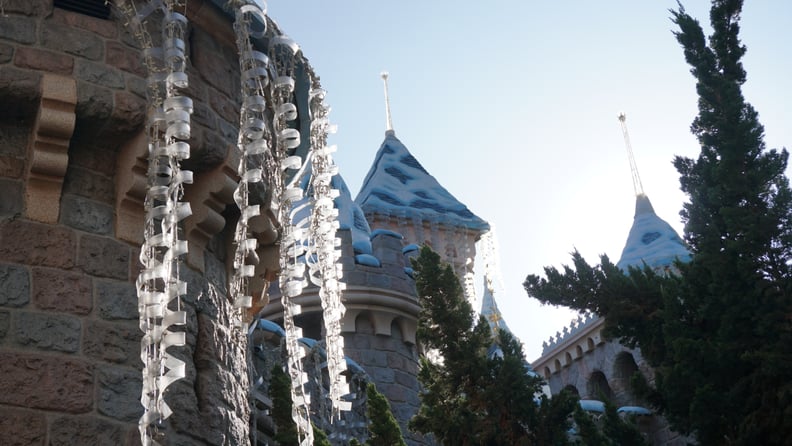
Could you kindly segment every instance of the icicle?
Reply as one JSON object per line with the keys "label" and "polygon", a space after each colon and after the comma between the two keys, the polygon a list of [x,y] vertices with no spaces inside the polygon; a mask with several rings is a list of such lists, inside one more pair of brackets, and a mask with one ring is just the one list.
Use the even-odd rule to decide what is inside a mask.
{"label": "icicle", "polygon": [[275,150],[270,179],[273,195],[277,201],[273,210],[277,212],[282,225],[280,251],[280,286],[284,311],[284,325],[288,359],[287,364],[292,383],[292,399],[293,403],[292,416],[296,424],[301,446],[309,446],[313,444],[313,434],[310,419],[310,399],[304,388],[308,378],[302,367],[302,360],[304,353],[298,342],[303,333],[293,320],[300,312],[300,306],[295,301],[307,284],[305,277],[305,264],[298,259],[305,254],[304,233],[292,223],[294,203],[302,198],[302,190],[294,181],[286,185],[287,171],[296,167],[289,155],[300,145],[300,136],[298,130],[287,127],[287,122],[296,118],[296,107],[290,101],[294,88],[294,60],[299,49],[293,41],[285,36],[273,36],[270,40],[270,60],[276,76],[270,84],[270,91],[275,112],[273,119]]}
{"label": "icicle", "polygon": [[260,207],[250,203],[251,183],[262,182],[268,159],[273,157],[269,145],[270,134],[265,123],[266,93],[265,89],[269,82],[268,70],[269,62],[268,56],[253,49],[251,38],[259,32],[253,30],[254,19],[260,21],[254,25],[267,27],[264,11],[257,6],[243,1],[231,2],[235,15],[234,28],[239,55],[240,79],[242,98],[240,113],[240,127],[237,144],[241,156],[237,171],[240,180],[234,194],[234,199],[241,212],[234,233],[235,251],[233,261],[233,273],[230,284],[230,290],[236,314],[234,324],[241,329],[245,318],[245,309],[252,307],[252,297],[249,292],[249,278],[253,276],[258,258],[256,253],[257,241],[250,232],[250,220],[261,214]]}
{"label": "icicle", "polygon": [[320,287],[319,295],[322,303],[325,328],[325,340],[327,355],[327,366],[330,384],[329,397],[332,404],[331,420],[340,417],[340,410],[351,410],[351,404],[340,399],[350,392],[343,373],[346,369],[346,362],[344,358],[344,342],[341,332],[341,321],[346,311],[340,299],[345,284],[340,281],[341,277],[340,269],[337,265],[341,255],[335,235],[339,225],[337,219],[338,213],[333,200],[339,195],[339,191],[333,188],[331,182],[338,170],[331,155],[335,148],[326,146],[328,133],[333,130],[327,118],[330,109],[323,104],[325,92],[320,88],[318,79],[314,79],[314,85],[310,95],[311,129],[311,189],[313,193],[313,205],[310,227],[310,255],[307,256],[311,280]]}
{"label": "icicle", "polygon": [[[186,295],[187,284],[179,279],[179,258],[187,252],[187,242],[181,239],[178,224],[192,213],[189,204],[181,202],[184,184],[192,183],[192,172],[181,169],[180,162],[189,157],[190,117],[192,113],[192,100],[179,94],[179,90],[187,87],[188,81],[185,71],[184,36],[188,19],[176,9],[183,6],[179,1],[147,1],[139,11],[132,2],[118,0],[114,4],[125,18],[127,26],[143,48],[144,62],[148,71],[148,115],[147,126],[149,158],[148,175],[148,188],[145,200],[144,242],[141,248],[140,260],[143,266],[136,282],[141,329],[144,333],[141,343],[141,359],[144,365],[141,402],[145,410],[138,423],[143,445],[159,444],[156,424],[169,417],[172,411],[164,399],[164,393],[168,386],[185,376],[185,363],[169,353],[169,347],[185,345],[185,333],[170,328],[186,324],[186,312],[181,309],[181,296]],[[162,47],[153,47],[151,35],[146,29],[149,16],[156,13],[162,13],[160,26]]]}
{"label": "icicle", "polygon": [[502,288],[502,281],[498,258],[499,258],[497,241],[494,226],[488,232],[482,235],[480,242],[484,272],[485,285],[490,292],[494,294],[496,287]]}

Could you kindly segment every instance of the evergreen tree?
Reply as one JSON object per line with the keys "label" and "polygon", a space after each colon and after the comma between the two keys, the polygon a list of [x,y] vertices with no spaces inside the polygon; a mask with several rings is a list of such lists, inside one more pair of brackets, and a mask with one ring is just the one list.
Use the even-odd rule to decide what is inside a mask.
{"label": "evergreen tree", "polygon": [[694,434],[702,445],[742,444],[785,445],[792,436],[792,195],[786,175],[787,151],[765,150],[762,127],[755,109],[743,99],[741,88],[747,77],[740,61],[746,50],[738,38],[742,0],[714,0],[710,16],[713,32],[707,44],[701,25],[681,8],[672,12],[672,20],[680,29],[675,34],[697,83],[699,114],[690,127],[702,147],[697,160],[677,156],[673,163],[680,173],[681,189],[690,197],[680,213],[685,224],[685,239],[693,255],[689,264],[677,263],[678,275],[659,276],[648,268],[630,268],[626,276],[603,255],[600,266],[589,266],[578,253],[573,253],[573,267],[545,268],[546,280],[531,274],[524,283],[528,293],[543,302],[596,312],[606,318],[607,332],[640,349],[657,371],[656,388],[647,390],[651,401],[666,414],[674,429]]}
{"label": "evergreen tree", "polygon": [[378,391],[373,383],[368,383],[366,391],[367,395],[367,415],[369,419],[369,438],[365,445],[372,446],[406,446],[399,426],[391,411],[390,405],[385,397]]}
{"label": "evergreen tree", "polygon": [[[432,433],[439,443],[447,445],[525,445],[554,446],[570,444],[568,431],[571,427],[572,413],[578,405],[577,397],[566,392],[550,399],[541,394],[542,378],[528,372],[521,344],[507,331],[501,329],[493,339],[490,327],[484,318],[475,319],[471,305],[464,297],[460,282],[450,266],[441,263],[439,255],[425,247],[413,262],[417,287],[422,309],[419,319],[418,338],[425,348],[437,350],[442,358],[442,362],[434,362],[422,357],[419,378],[424,390],[421,394],[421,405],[417,414],[410,422],[410,429],[425,434]],[[498,346],[498,354],[491,354],[492,346]]]}
{"label": "evergreen tree", "polygon": [[[292,416],[291,380],[280,365],[275,365],[271,371],[271,378],[269,390],[269,395],[273,403],[271,414],[274,423],[276,427],[276,432],[274,439],[280,446],[295,446],[299,445],[297,429]],[[326,434],[312,423],[314,439],[314,446],[332,446]]]}

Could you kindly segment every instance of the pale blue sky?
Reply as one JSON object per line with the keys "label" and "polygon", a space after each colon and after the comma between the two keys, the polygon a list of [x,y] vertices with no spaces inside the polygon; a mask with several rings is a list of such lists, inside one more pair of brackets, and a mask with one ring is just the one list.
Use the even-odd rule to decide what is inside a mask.
{"label": "pale blue sky", "polygon": [[[541,342],[570,322],[571,312],[541,305],[527,296],[521,285],[527,273],[542,273],[542,266],[569,263],[569,252],[576,247],[592,263],[603,253],[618,261],[632,221],[635,197],[617,113],[624,110],[642,183],[658,214],[682,234],[678,213],[685,198],[679,190],[678,176],[670,161],[674,155],[696,156],[699,149],[688,128],[696,113],[695,83],[673,34],[668,9],[677,6],[674,0],[550,1],[515,0],[490,2],[337,0],[269,0],[269,15],[299,44],[321,78],[332,109],[330,119],[340,128],[330,141],[340,147],[334,158],[354,197],[384,137],[385,119],[381,71],[388,70],[393,121],[397,136],[430,173],[473,212],[493,224],[499,239],[503,286],[495,296],[511,329],[524,343],[529,361],[541,355]],[[741,39],[749,48],[743,61],[749,77],[743,92],[760,113],[768,147],[792,147],[792,2],[777,0],[748,1],[743,12]],[[689,13],[708,24],[709,1],[683,1]]]}

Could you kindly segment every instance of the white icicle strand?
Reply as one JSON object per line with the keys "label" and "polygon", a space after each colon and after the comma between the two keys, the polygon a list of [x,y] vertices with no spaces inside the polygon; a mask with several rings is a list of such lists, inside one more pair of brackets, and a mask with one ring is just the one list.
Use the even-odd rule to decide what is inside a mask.
{"label": "white icicle strand", "polygon": [[349,393],[349,388],[343,373],[346,369],[346,362],[344,356],[344,340],[341,334],[341,320],[346,312],[340,298],[346,285],[340,281],[342,275],[339,262],[341,253],[338,247],[341,241],[335,237],[339,224],[337,220],[338,213],[333,200],[340,194],[337,189],[332,188],[331,180],[338,172],[338,167],[334,164],[331,153],[335,151],[335,146],[327,147],[327,135],[335,129],[329,124],[327,116],[329,112],[323,101],[325,93],[317,84],[310,94],[311,128],[311,161],[313,200],[310,228],[310,253],[306,258],[308,263],[310,280],[321,289],[319,293],[323,309],[328,374],[330,383],[329,394],[333,409],[332,418],[340,417],[340,410],[351,410],[351,403],[340,398]]}
{"label": "white icicle strand", "polygon": [[484,234],[483,234],[479,242],[481,251],[484,270],[484,275],[485,285],[490,292],[494,294],[496,286],[502,288],[502,282],[498,258],[499,260],[498,245],[494,227]]}
{"label": "white icicle strand", "polygon": [[302,331],[295,323],[294,318],[301,312],[300,305],[294,302],[307,284],[305,277],[305,264],[298,259],[305,255],[304,231],[298,226],[293,224],[293,203],[302,199],[303,191],[294,180],[286,185],[287,171],[299,169],[302,165],[302,158],[288,155],[301,144],[299,130],[287,127],[287,122],[294,120],[297,116],[296,106],[290,102],[294,89],[295,81],[293,77],[294,59],[299,47],[287,36],[273,36],[270,40],[270,59],[276,74],[274,81],[270,84],[275,112],[273,123],[275,138],[275,166],[278,170],[269,177],[274,198],[273,209],[277,214],[281,223],[280,260],[280,287],[284,312],[285,338],[288,358],[287,364],[292,383],[292,416],[296,424],[301,446],[309,446],[313,444],[313,433],[310,418],[310,396],[305,390],[305,385],[308,381],[307,374],[303,371],[302,362],[305,353],[298,341],[302,336]]}
{"label": "white icicle strand", "polygon": [[259,260],[256,252],[257,241],[250,233],[250,219],[260,215],[260,206],[250,204],[250,184],[262,181],[267,158],[273,158],[268,141],[269,135],[265,121],[266,102],[265,97],[269,79],[268,71],[269,61],[267,55],[253,49],[251,37],[259,33],[252,30],[254,18],[261,22],[255,25],[266,27],[265,12],[256,5],[245,2],[231,2],[235,12],[234,26],[239,54],[242,96],[243,100],[240,111],[240,129],[238,139],[238,148],[241,154],[238,168],[239,182],[234,194],[234,199],[240,210],[240,215],[234,234],[235,252],[233,260],[233,275],[230,285],[233,304],[236,311],[234,324],[241,327],[245,318],[245,309],[252,307],[252,297],[249,293],[248,282],[255,272],[255,266]]}
{"label": "white icicle strand", "polygon": [[[190,116],[192,112],[192,101],[177,91],[187,86],[184,34],[187,26],[187,18],[175,10],[184,6],[177,1],[160,1],[145,2],[139,11],[130,1],[116,1],[115,5],[126,18],[129,29],[138,39],[143,49],[144,60],[148,70],[148,106],[149,114],[147,124],[149,159],[148,174],[148,188],[145,201],[144,241],[141,249],[140,260],[143,266],[136,282],[141,329],[144,333],[141,343],[141,359],[144,363],[141,402],[145,410],[138,423],[143,446],[160,444],[156,424],[169,417],[172,411],[164,399],[164,392],[171,384],[185,376],[185,364],[167,350],[172,346],[184,346],[186,333],[171,328],[186,324],[186,312],[182,309],[181,300],[187,289],[186,282],[179,279],[179,258],[187,252],[187,242],[180,237],[179,223],[191,214],[189,203],[180,202],[185,184],[192,183],[192,172],[180,169],[181,160],[189,158]],[[162,16],[158,29],[161,33],[162,47],[155,48],[145,25],[149,16],[161,12]]]}

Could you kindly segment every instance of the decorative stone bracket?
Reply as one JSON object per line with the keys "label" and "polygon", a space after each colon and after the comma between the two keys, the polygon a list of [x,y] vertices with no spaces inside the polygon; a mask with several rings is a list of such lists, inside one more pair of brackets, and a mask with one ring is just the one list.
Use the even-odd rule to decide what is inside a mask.
{"label": "decorative stone bracket", "polygon": [[30,219],[46,223],[54,223],[58,222],[63,181],[68,165],[68,148],[75,127],[76,119],[75,109],[77,101],[76,80],[51,74],[43,74],[41,84],[41,98],[29,148],[27,170],[26,168],[25,215]]}

